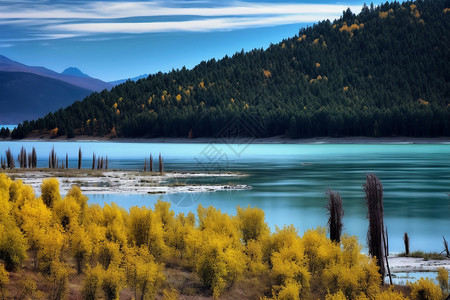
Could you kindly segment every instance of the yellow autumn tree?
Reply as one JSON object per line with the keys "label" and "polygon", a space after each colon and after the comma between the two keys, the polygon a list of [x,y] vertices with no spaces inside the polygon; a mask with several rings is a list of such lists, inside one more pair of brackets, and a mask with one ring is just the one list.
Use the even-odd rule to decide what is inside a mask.
{"label": "yellow autumn tree", "polygon": [[83,299],[88,300],[95,300],[100,298],[100,292],[102,284],[103,276],[103,270],[101,266],[97,265],[94,269],[89,266],[85,272],[85,278],[83,284],[82,293]]}
{"label": "yellow autumn tree", "polygon": [[5,269],[4,265],[0,263],[0,294],[2,297],[2,299],[6,299],[7,295],[7,288],[9,281],[9,274]]}
{"label": "yellow autumn tree", "polygon": [[55,178],[51,178],[49,179],[44,179],[42,184],[41,187],[41,196],[44,203],[46,205],[51,208],[52,208],[55,203],[56,202],[62,199],[59,190],[59,181]]}

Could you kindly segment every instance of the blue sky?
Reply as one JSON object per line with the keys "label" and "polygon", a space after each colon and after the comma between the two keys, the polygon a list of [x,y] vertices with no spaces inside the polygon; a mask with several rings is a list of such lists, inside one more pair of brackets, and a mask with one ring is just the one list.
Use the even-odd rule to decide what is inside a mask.
{"label": "blue sky", "polygon": [[300,28],[324,19],[333,20],[341,15],[343,10],[350,7],[355,14],[360,12],[363,2],[359,1],[336,2],[328,0],[310,1],[284,1],[262,0],[226,1],[192,0],[160,1],[98,1],[76,0],[72,1],[60,0],[0,0],[0,54],[26,64],[44,66],[59,72],[70,66],[77,67],[90,76],[109,81],[136,76],[145,73],[165,72],[185,66],[191,68],[203,60],[214,58],[219,59],[226,55],[231,55],[242,49],[246,51],[256,48],[266,47],[283,39],[297,34]]}

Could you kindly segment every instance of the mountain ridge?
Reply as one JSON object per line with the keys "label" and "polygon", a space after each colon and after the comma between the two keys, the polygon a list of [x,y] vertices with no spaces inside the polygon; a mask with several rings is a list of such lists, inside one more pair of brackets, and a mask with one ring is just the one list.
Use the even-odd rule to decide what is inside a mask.
{"label": "mountain ridge", "polygon": [[327,20],[300,30],[299,34],[263,50],[242,51],[219,60],[203,61],[191,70],[183,69],[165,73],[157,73],[136,82],[129,81],[115,87],[108,92],[95,93],[65,109],[48,115],[37,122],[27,122],[17,128],[15,137],[23,137],[33,130],[46,130],[57,127],[72,133],[103,136],[110,134],[125,137],[209,137],[221,135],[235,119],[249,125],[245,134],[260,137],[283,135],[292,137],[351,136],[450,136],[449,66],[445,63],[450,55],[449,40],[444,37],[450,36],[448,0],[384,3],[377,7],[365,6],[357,16],[348,9],[334,22]]}

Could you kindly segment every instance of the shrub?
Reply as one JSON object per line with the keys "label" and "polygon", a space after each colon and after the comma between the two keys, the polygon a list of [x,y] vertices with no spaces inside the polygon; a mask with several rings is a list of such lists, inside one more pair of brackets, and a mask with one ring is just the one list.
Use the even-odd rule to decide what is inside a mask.
{"label": "shrub", "polygon": [[431,300],[442,299],[442,293],[440,288],[435,284],[434,283],[432,279],[428,278],[420,278],[420,279],[415,282],[416,283],[409,284],[411,288],[411,299],[414,300]]}

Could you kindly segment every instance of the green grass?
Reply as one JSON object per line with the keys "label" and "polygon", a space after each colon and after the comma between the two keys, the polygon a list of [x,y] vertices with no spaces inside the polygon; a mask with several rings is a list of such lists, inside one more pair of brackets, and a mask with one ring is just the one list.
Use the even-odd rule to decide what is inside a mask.
{"label": "green grass", "polygon": [[405,257],[422,258],[425,260],[442,260],[447,259],[447,257],[441,253],[433,252],[414,251],[414,252],[409,253],[409,255],[404,254],[406,253],[401,253],[397,256],[401,257]]}

